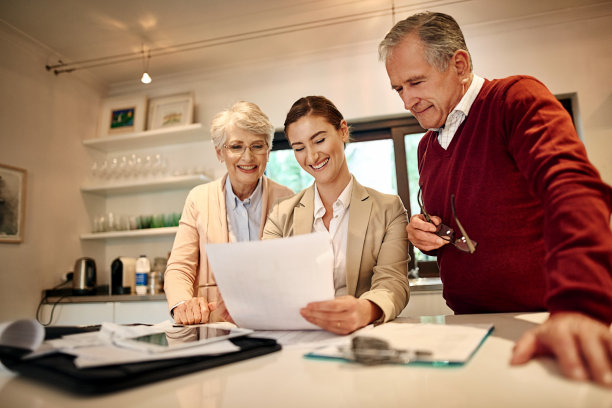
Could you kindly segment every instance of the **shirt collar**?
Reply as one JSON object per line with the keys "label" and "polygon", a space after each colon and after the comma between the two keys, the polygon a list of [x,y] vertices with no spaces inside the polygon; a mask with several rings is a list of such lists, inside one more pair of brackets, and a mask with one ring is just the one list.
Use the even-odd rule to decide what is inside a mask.
{"label": "shirt collar", "polygon": [[[462,114],[467,117],[472,105],[481,89],[484,83],[484,78],[481,77],[473,73],[472,81],[468,89],[454,109],[450,112],[448,116],[454,115],[458,113]],[[439,132],[444,126],[444,125],[440,128],[432,128],[428,130]]]}
{"label": "shirt collar", "polygon": [[228,176],[225,183],[226,197],[226,202],[230,205],[230,209],[234,210],[238,205],[239,201],[247,205],[251,203],[255,202],[261,198],[263,193],[262,180],[260,178],[256,187],[252,194],[248,198],[244,200],[240,200],[234,193],[232,187],[231,182]]}
{"label": "shirt collar", "polygon": [[[352,192],[353,182],[354,176],[351,175],[351,179],[336,201],[332,204],[335,209],[337,203],[342,206],[346,210],[349,206]],[[323,204],[319,194],[317,186],[315,181],[314,188],[314,219],[322,218],[326,211]]]}

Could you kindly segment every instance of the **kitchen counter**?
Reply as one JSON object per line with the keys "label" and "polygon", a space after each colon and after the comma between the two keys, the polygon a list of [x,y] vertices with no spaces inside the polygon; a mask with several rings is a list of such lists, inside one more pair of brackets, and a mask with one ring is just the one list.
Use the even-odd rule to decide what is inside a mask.
{"label": "kitchen counter", "polygon": [[411,292],[416,291],[442,291],[442,283],[441,278],[437,277],[429,277],[427,278],[417,278],[409,279],[410,287]]}
{"label": "kitchen counter", "polygon": [[[59,296],[48,297],[42,304],[68,303],[83,303],[106,302],[123,302],[146,301],[166,301],[165,293],[160,294],[152,295],[90,295],[68,296],[61,297]],[[409,279],[411,292],[432,291],[441,291],[442,287],[441,279],[439,278],[421,278]]]}
{"label": "kitchen counter", "polygon": [[49,408],[60,407],[73,408],[130,407],[134,408],[237,407],[385,407],[506,407],[603,408],[612,406],[612,391],[587,382],[570,381],[562,377],[557,362],[544,356],[522,366],[510,366],[509,361],[513,345],[520,335],[546,318],[546,313],[532,314],[491,314],[429,317],[400,319],[405,322],[433,322],[451,324],[489,323],[494,325],[494,330],[467,364],[456,367],[408,366],[395,365],[367,366],[331,360],[308,359],[303,357],[313,346],[286,346],[279,352],[194,373],[124,391],[97,397],[80,397],[17,376],[0,366],[0,407]]}
{"label": "kitchen counter", "polygon": [[42,304],[68,303],[84,303],[107,302],[124,302],[147,301],[166,301],[166,297],[164,293],[153,295],[84,295],[48,297]]}

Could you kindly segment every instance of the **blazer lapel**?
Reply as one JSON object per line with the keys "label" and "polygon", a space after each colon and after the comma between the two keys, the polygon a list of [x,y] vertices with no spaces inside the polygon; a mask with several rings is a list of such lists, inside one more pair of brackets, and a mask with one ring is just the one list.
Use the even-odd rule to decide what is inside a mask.
{"label": "blazer lapel", "polygon": [[354,179],[354,183],[349,210],[349,221],[347,241],[346,266],[347,293],[354,296],[356,292],[360,269],[362,254],[372,206],[372,202],[366,189]]}
{"label": "blazer lapel", "polygon": [[229,242],[225,193],[225,184],[228,176],[226,175],[217,181],[217,185],[210,189],[208,215],[208,232],[210,237],[217,237],[218,242]]}
{"label": "blazer lapel", "polygon": [[266,221],[267,220],[267,216],[269,209],[268,207],[270,206],[269,199],[270,194],[268,190],[270,186],[269,185],[267,177],[263,176],[261,177],[262,184],[262,194],[261,215],[259,237],[261,239]]}
{"label": "blazer lapel", "polygon": [[312,232],[314,216],[314,184],[305,190],[303,195],[299,202],[294,208],[293,221],[293,235],[297,235],[308,234]]}

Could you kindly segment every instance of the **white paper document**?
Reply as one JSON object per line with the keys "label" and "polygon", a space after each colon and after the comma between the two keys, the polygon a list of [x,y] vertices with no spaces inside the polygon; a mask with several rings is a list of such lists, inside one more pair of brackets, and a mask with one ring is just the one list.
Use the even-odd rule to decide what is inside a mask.
{"label": "white paper document", "polygon": [[335,293],[333,279],[333,250],[328,233],[314,233],[286,238],[269,240],[207,245],[206,249],[210,265],[222,297],[230,314],[238,326],[256,330],[308,330],[320,328],[307,322],[298,311],[310,302],[334,299]]}
{"label": "white paper document", "polygon": [[345,344],[345,336],[339,335],[323,330],[287,330],[285,331],[255,331],[253,336],[257,337],[270,338],[275,340],[285,348],[288,347],[304,347],[311,348],[315,346],[320,346],[332,344]]}
{"label": "white paper document", "polygon": [[414,351],[419,357],[413,361],[423,363],[463,364],[468,361],[494,327],[490,324],[454,325],[421,323],[415,324],[390,322],[365,331],[361,330],[346,338],[346,342],[339,347],[335,345],[317,348],[306,356],[315,357],[344,358],[342,349],[350,346],[351,341],[354,336],[366,336],[385,340],[393,350]]}

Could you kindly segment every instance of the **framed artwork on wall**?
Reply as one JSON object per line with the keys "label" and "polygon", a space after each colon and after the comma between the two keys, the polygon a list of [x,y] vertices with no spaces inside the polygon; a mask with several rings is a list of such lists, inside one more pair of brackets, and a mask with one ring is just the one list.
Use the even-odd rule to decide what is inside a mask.
{"label": "framed artwork on wall", "polygon": [[192,93],[181,94],[154,98],[150,99],[149,103],[148,122],[147,128],[151,130],[177,126],[184,126],[192,123],[193,118],[194,98]]}
{"label": "framed artwork on wall", "polygon": [[0,164],[0,243],[19,243],[23,242],[24,236],[25,209],[27,171],[23,169],[7,165]]}
{"label": "framed artwork on wall", "polygon": [[127,133],[140,132],[144,130],[146,111],[146,106],[147,100],[145,95],[140,96],[128,96],[108,98],[103,101],[99,123],[99,137],[104,137],[122,133]]}

